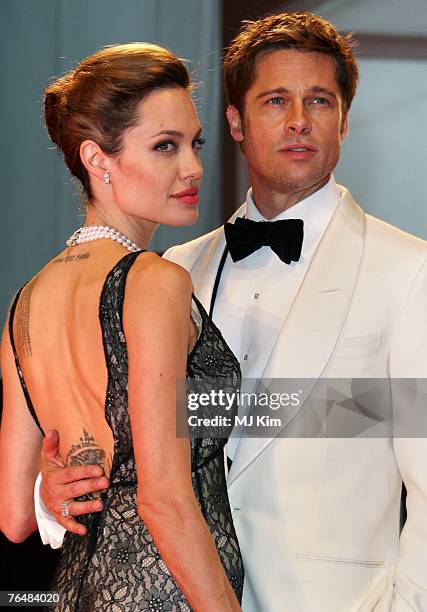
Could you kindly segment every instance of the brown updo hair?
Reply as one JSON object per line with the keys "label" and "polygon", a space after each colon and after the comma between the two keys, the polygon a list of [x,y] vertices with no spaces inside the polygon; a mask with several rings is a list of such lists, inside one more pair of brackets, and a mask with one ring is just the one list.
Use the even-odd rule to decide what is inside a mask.
{"label": "brown updo hair", "polygon": [[81,143],[86,139],[94,140],[107,155],[115,155],[121,151],[124,131],[135,125],[138,119],[137,107],[143,98],[156,89],[178,87],[190,90],[190,79],[188,71],[180,59],[170,51],[160,46],[147,43],[129,43],[110,46],[99,51],[81,62],[77,67],[58,79],[45,90],[44,103],[45,120],[50,137],[64,157],[71,174],[79,180],[89,200],[92,195],[88,174],[81,161],[79,152]]}

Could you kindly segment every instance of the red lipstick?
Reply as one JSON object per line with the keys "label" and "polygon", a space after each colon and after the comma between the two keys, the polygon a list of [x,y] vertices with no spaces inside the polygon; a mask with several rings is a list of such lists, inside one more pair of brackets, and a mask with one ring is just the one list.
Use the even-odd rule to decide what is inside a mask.
{"label": "red lipstick", "polygon": [[190,188],[177,193],[176,193],[171,196],[186,204],[194,205],[198,205],[198,188]]}

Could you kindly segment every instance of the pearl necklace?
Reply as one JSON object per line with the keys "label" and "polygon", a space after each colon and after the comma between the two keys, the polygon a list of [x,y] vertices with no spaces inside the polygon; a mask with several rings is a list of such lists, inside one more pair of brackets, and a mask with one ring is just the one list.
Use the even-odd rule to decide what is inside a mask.
{"label": "pearl necklace", "polygon": [[130,251],[135,252],[144,250],[134,242],[114,228],[107,226],[99,226],[93,225],[91,226],[86,226],[78,228],[70,237],[66,242],[67,246],[71,247],[83,243],[94,241],[100,239],[111,239],[117,241]]}

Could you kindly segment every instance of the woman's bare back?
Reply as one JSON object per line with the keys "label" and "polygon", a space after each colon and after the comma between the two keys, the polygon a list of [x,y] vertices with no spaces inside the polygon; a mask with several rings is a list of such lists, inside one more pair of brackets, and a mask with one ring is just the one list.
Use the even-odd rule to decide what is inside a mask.
{"label": "woman's bare back", "polygon": [[[116,244],[83,245],[64,251],[43,268],[23,289],[16,307],[13,328],[16,347],[25,382],[37,416],[43,430],[55,429],[59,432],[60,453],[67,465],[95,463],[102,465],[107,475],[110,471],[113,451],[113,437],[104,415],[108,379],[99,316],[100,295],[107,275],[123,255],[123,249]],[[157,255],[146,253],[147,262]],[[144,291],[143,282],[140,291]]]}

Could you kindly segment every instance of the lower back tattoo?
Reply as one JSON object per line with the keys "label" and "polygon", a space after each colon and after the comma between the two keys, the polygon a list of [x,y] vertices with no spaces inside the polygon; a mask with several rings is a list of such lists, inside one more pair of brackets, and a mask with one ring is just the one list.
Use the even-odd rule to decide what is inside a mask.
{"label": "lower back tattoo", "polygon": [[100,465],[101,467],[105,467],[106,452],[96,443],[94,436],[92,435],[83,428],[83,435],[79,438],[79,442],[71,446],[66,458],[66,465],[71,466],[94,464]]}

